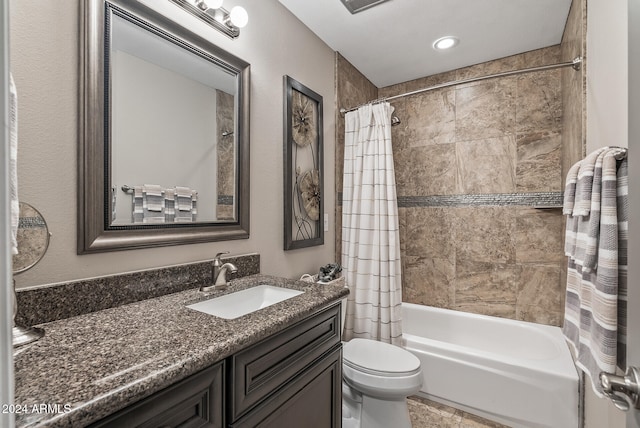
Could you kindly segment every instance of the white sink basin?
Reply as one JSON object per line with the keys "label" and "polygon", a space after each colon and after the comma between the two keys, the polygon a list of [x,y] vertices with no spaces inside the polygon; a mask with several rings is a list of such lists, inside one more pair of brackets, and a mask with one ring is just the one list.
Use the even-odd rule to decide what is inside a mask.
{"label": "white sink basin", "polygon": [[303,293],[302,291],[290,289],[263,284],[240,291],[186,306],[188,308],[226,319],[234,319],[296,296]]}

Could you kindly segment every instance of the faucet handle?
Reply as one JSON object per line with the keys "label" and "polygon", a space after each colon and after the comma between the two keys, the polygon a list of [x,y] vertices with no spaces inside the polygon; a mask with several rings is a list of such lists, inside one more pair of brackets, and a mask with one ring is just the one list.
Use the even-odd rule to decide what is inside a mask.
{"label": "faucet handle", "polygon": [[215,259],[219,260],[221,255],[225,254],[229,254],[229,251],[224,251],[226,252],[220,252],[216,254]]}

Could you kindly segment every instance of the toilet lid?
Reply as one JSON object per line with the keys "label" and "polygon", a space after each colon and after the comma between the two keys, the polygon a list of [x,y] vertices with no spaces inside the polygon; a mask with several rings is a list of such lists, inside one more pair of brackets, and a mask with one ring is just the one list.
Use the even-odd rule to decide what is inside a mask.
{"label": "toilet lid", "polygon": [[411,373],[420,369],[420,360],[414,355],[400,347],[385,343],[366,339],[353,339],[343,345],[343,359],[346,365],[356,368],[361,368],[366,371],[370,371],[390,373]]}

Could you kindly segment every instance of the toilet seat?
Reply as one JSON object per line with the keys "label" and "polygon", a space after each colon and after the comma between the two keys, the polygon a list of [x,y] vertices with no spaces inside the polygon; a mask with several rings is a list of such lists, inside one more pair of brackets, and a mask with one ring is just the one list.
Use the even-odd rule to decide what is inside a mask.
{"label": "toilet seat", "polygon": [[419,359],[408,351],[393,345],[366,339],[354,339],[343,345],[343,376],[347,384],[364,394],[379,398],[404,400],[406,396],[416,393],[422,385],[422,373]]}
{"label": "toilet seat", "polygon": [[402,348],[389,344],[372,340],[364,339],[354,339],[349,342],[345,343],[343,347],[343,360],[345,364],[352,368],[369,374],[393,377],[405,376],[414,374],[420,370],[420,360],[414,355]]}

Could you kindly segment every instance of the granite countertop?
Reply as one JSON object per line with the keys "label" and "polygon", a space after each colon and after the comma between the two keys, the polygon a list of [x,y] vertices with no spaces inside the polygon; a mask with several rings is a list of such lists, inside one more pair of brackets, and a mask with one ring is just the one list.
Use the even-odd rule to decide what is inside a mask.
{"label": "granite countertop", "polygon": [[[14,352],[16,423],[18,427],[35,427],[84,426],[96,421],[181,380],[289,326],[349,293],[342,285],[323,285],[263,275],[255,275],[233,281],[225,292],[202,293],[194,289],[40,325],[46,332],[42,339]],[[231,320],[222,319],[187,308],[188,304],[251,287],[263,283],[301,290],[305,293],[250,314]]]}

